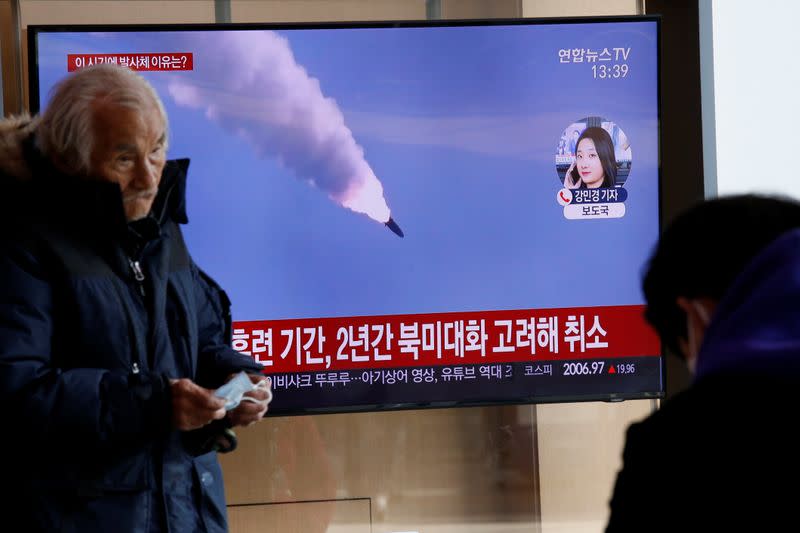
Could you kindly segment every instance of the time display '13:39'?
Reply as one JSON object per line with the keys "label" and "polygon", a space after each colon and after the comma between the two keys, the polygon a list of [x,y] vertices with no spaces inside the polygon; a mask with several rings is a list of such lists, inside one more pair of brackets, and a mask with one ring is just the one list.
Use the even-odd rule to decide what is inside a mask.
{"label": "time display '13:39'", "polygon": [[629,69],[628,64],[601,65],[593,65],[592,68],[593,77],[596,79],[612,79],[623,78],[627,76]]}

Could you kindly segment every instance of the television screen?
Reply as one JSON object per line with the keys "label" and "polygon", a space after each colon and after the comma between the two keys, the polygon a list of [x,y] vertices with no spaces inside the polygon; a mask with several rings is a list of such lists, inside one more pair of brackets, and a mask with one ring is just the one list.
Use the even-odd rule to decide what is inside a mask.
{"label": "television screen", "polygon": [[170,120],[170,158],[191,158],[187,189],[189,224],[183,228],[193,259],[225,288],[233,304],[233,347],[259,361],[273,378],[275,414],[660,397],[665,389],[659,340],[645,323],[639,273],[659,233],[659,19],[651,17],[624,18],[304,25],[30,27],[30,94],[33,111],[46,106],[51,87],[70,72],[99,62],[120,63],[138,71],[160,92]]}

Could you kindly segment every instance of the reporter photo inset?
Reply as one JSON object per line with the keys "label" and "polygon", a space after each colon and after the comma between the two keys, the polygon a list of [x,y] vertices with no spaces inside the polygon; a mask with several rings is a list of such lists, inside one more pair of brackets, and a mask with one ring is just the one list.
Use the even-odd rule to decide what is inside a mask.
{"label": "reporter photo inset", "polygon": [[565,189],[576,189],[621,188],[625,185],[631,169],[631,150],[628,138],[618,124],[603,117],[589,116],[572,123],[563,130],[555,155],[556,170],[560,181]]}

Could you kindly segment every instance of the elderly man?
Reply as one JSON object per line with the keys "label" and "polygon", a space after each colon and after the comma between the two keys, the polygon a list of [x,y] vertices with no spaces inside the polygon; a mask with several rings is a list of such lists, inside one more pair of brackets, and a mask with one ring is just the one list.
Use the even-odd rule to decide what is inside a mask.
{"label": "elderly man", "polygon": [[800,386],[800,204],[794,200],[755,196],[736,196],[703,202],[679,216],[664,232],[648,264],[642,287],[647,304],[645,314],[666,346],[682,357],[694,375],[689,388],[667,400],[658,412],[629,428],[623,457],[624,465],[616,480],[607,532],[748,531],[766,532],[795,530],[798,491],[793,487],[800,474],[800,460],[794,426],[799,408],[798,393]]}
{"label": "elderly man", "polygon": [[229,347],[229,314],[225,294],[192,262],[179,227],[187,222],[184,193],[188,161],[166,161],[168,126],[163,106],[153,88],[139,75],[123,67],[100,65],[77,72],[61,81],[42,117],[0,122],[0,217],[0,403],[7,408],[1,446],[4,465],[0,504],[4,524],[20,523],[25,531],[197,532],[227,531],[223,486],[215,449],[231,447],[229,427],[254,423],[266,413],[269,393],[265,387],[247,393],[249,401],[226,413],[225,402],[213,392],[240,370],[248,372],[254,384],[262,379],[260,365]]}

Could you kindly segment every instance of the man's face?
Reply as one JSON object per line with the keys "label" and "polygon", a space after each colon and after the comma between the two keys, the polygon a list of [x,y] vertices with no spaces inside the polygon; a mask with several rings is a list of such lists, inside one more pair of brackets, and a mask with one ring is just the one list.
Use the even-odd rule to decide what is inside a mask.
{"label": "man's face", "polygon": [[91,155],[91,175],[105,181],[119,184],[122,194],[125,214],[128,221],[138,220],[148,215],[157,193],[159,183],[166,159],[165,150],[165,125],[154,104],[143,113],[118,105],[101,102],[94,107],[93,123],[95,135],[95,143]]}

